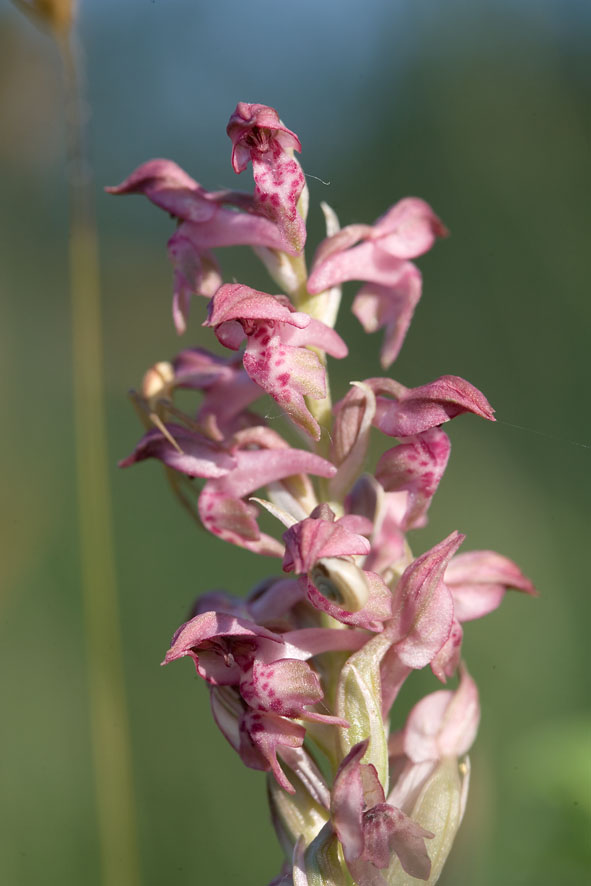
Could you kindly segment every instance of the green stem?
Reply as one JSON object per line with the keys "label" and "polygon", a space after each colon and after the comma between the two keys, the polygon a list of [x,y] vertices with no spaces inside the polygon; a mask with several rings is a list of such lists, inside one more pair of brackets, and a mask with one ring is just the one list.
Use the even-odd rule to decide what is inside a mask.
{"label": "green stem", "polygon": [[[298,278],[301,282],[298,288],[290,294],[297,310],[304,312],[317,319],[322,320],[325,297],[324,293],[312,296],[307,289],[307,273],[304,255],[290,259]],[[321,437],[316,446],[316,452],[324,457],[328,457],[330,449],[332,424],[332,403],[328,373],[326,370],[326,395],[323,399],[305,398],[307,407],[320,426],[321,430]],[[322,351],[315,348],[309,348],[316,353],[322,365],[326,368],[326,354]]]}
{"label": "green stem", "polygon": [[81,572],[87,657],[89,705],[103,884],[107,886],[140,886],[140,875],[130,742],[113,546],[110,492],[109,488],[103,374],[103,354],[97,236],[93,203],[92,179],[84,144],[85,107],[82,93],[79,52],[65,33],[59,41],[65,76],[70,206],[69,262],[71,295],[76,465]]}

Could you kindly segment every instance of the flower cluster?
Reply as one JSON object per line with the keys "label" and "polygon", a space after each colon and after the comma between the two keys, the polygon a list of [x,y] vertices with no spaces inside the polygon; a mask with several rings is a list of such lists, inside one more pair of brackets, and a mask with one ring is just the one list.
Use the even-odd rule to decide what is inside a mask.
{"label": "flower cluster", "polygon": [[[194,294],[208,299],[206,320],[228,356],[199,348],[183,350],[173,361],[154,364],[133,399],[147,430],[122,467],[153,457],[164,464],[171,486],[185,507],[215,536],[257,554],[278,558],[282,567],[243,598],[218,591],[203,594],[173,638],[164,664],[188,655],[210,690],[212,711],[219,728],[247,766],[268,772],[271,816],[287,862],[273,884],[378,886],[437,880],[465,809],[469,768],[467,756],[480,720],[477,689],[462,660],[462,624],[496,609],[509,587],[534,594],[533,585],[509,559],[487,550],[457,553],[465,537],[456,531],[417,558],[410,551],[406,533],[423,525],[450,455],[450,440],[441,425],[465,412],[493,421],[493,410],[482,393],[462,378],[446,375],[411,389],[388,376],[354,381],[348,393],[333,406],[327,376],[327,356],[344,359],[348,347],[334,328],[344,281],[362,283],[351,308],[367,333],[384,328],[381,362],[385,370],[396,359],[421,293],[421,275],[413,261],[448,232],[430,207],[418,198],[403,198],[372,225],[353,224],[341,229],[333,209],[323,204],[327,230],[308,273],[304,256],[308,192],[299,162],[300,141],[268,106],[239,103],[228,124],[233,168],[239,174],[252,164],[255,192],[207,191],[170,160],[149,160],[110,192],[143,194],[178,221],[167,247],[174,269],[173,319],[179,332],[184,332]],[[281,293],[269,294],[240,283],[224,283],[213,249],[238,245],[252,246]],[[401,731],[390,735],[390,713],[400,688],[413,671],[428,666],[441,683],[458,675],[458,688],[435,691],[415,705]],[[270,394],[286,421],[285,436],[270,428],[255,403]],[[363,472],[371,434],[393,439],[379,459],[374,476]],[[178,388],[197,392],[198,404],[190,414],[174,403]],[[276,533],[264,533],[257,522],[261,508],[275,517]],[[320,750],[326,757],[333,776],[323,775],[315,759]]]}

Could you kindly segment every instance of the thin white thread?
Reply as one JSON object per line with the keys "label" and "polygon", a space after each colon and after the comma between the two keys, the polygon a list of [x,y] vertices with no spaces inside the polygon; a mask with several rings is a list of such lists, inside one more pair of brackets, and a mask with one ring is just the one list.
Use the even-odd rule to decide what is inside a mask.
{"label": "thin white thread", "polygon": [[330,186],[332,182],[328,181],[324,181],[319,177],[309,173],[304,173],[304,174],[306,178],[310,178],[318,181],[324,185],[326,186]]}
{"label": "thin white thread", "polygon": [[585,449],[591,449],[591,443],[587,443],[571,440],[567,438],[554,435],[534,428],[518,425],[501,419],[497,419],[498,424],[503,425],[524,431],[559,442]]}

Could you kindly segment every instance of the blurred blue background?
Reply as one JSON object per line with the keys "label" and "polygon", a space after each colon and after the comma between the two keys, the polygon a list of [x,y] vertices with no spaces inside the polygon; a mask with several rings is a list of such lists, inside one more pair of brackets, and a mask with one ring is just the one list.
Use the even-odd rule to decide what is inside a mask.
{"label": "blurred blue background", "polygon": [[[164,248],[172,223],[142,199],[112,199],[101,193],[150,156],[172,157],[207,188],[250,186],[249,172],[235,183],[224,125],[238,100],[270,104],[302,139],[304,169],[311,177],[311,247],[323,236],[318,201],[331,202],[343,224],[373,220],[400,197],[411,194],[428,199],[453,234],[419,262],[425,276],[424,296],[393,376],[413,386],[445,373],[461,374],[483,390],[497,410],[496,426],[465,416],[451,425],[452,457],[426,529],[412,540],[417,554],[457,528],[469,535],[464,548],[493,548],[515,559],[541,590],[538,601],[510,594],[499,611],[466,627],[465,656],[481,689],[483,718],[473,757],[473,779],[467,815],[441,884],[544,886],[585,882],[590,870],[591,771],[588,664],[591,429],[589,414],[589,256],[591,176],[591,6],[583,0],[482,1],[338,0],[280,5],[264,0],[197,3],[184,0],[90,0],[81,3],[80,34],[86,51],[104,302],[110,464],[143,879],[146,886],[198,883],[262,886],[279,870],[280,854],[267,819],[264,777],[245,769],[211,723],[206,691],[187,664],[158,668],[170,638],[197,593],[217,586],[239,594],[279,566],[201,535],[172,500],[156,463],[119,474],[115,462],[129,453],[141,431],[125,395],[151,364],[191,344],[209,345],[196,302],[186,337],[179,342],[170,319],[171,273]],[[76,527],[62,82],[56,48],[6,1],[0,0],[0,163],[2,168],[0,374],[4,506],[0,566],[0,684],[5,708],[0,724],[0,882],[9,886],[100,884],[94,803]],[[339,329],[354,346],[347,364],[334,368],[338,395],[350,379],[378,375],[377,338],[364,336],[345,307]],[[243,249],[220,256],[229,275],[262,289],[270,287],[264,273]],[[438,688],[422,674],[399,702],[398,725],[418,692]]]}

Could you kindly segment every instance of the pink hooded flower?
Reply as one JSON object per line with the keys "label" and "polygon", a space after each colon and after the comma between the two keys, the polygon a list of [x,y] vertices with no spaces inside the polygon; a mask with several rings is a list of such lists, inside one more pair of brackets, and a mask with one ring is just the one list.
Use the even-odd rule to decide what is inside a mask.
{"label": "pink hooded flower", "polygon": [[355,555],[366,555],[370,549],[370,543],[360,532],[371,532],[371,524],[364,518],[353,515],[347,515],[335,521],[335,515],[327,505],[322,505],[313,511],[310,517],[293,525],[283,535],[286,545],[283,567],[286,572],[293,571],[300,576],[300,582],[313,606],[345,624],[354,625],[374,631],[382,631],[383,623],[391,614],[391,592],[378,575],[361,569],[352,559]]}
{"label": "pink hooded flower", "polygon": [[367,285],[359,291],[352,309],[368,333],[384,326],[386,331],[381,357],[383,367],[389,366],[397,357],[421,294],[422,282],[420,272],[408,259],[414,258],[429,250],[438,236],[445,236],[448,232],[428,205],[418,198],[406,198],[395,205],[373,225],[350,225],[322,242],[317,251],[308,283],[308,290],[313,293],[321,292],[349,280],[367,281]]}
{"label": "pink hooded flower", "polygon": [[448,436],[440,428],[436,427],[405,440],[399,445],[383,454],[378,463],[375,476],[387,492],[407,492],[406,510],[399,527],[405,531],[409,529],[424,526],[426,522],[426,513],[443,475],[448,461],[451,446]]}
{"label": "pink hooded flower", "polygon": [[225,540],[257,553],[273,556],[283,556],[283,546],[271,536],[260,532],[256,520],[257,510],[255,506],[242,500],[258,489],[297,474],[306,473],[317,476],[332,477],[336,470],[328,461],[310,452],[290,448],[280,437],[269,429],[260,427],[245,430],[235,435],[236,445],[230,452],[237,465],[223,477],[206,482],[198,502],[199,515],[204,526],[212,533]]}
{"label": "pink hooded flower", "polygon": [[369,333],[384,329],[384,338],[380,354],[380,361],[383,368],[388,368],[397,358],[403,344],[422,292],[422,275],[412,262],[405,262],[400,272],[393,275],[394,279],[390,286],[373,282],[368,283],[361,288],[353,300],[352,311],[359,321],[365,331]]}
{"label": "pink hooded flower", "polygon": [[293,155],[294,150],[301,152],[301,145],[298,137],[281,122],[276,110],[264,105],[239,102],[229,121],[227,131],[232,143],[232,163],[235,173],[241,173],[252,161],[255,186],[254,197],[258,208],[277,224],[282,233],[289,252],[301,252],[305,244],[306,232],[304,220],[298,212],[298,201],[305,186],[305,180],[301,167]]}
{"label": "pink hooded flower", "polygon": [[233,694],[217,695],[216,699],[234,699],[234,725],[222,716],[220,726],[228,738],[227,729],[237,729],[240,736],[237,748],[248,765],[253,765],[252,754],[260,764],[260,754],[269,765],[254,765],[254,768],[272,768],[281,784],[288,790],[292,789],[276,761],[276,746],[286,738],[289,746],[299,747],[304,734],[303,727],[289,721],[293,719],[315,721],[328,725],[348,726],[343,719],[309,709],[323,700],[324,694],[317,674],[306,661],[314,655],[333,650],[349,650],[359,648],[365,637],[354,632],[338,632],[325,629],[309,629],[277,634],[251,621],[226,612],[207,611],[195,616],[175,633],[163,664],[188,656],[193,659],[198,674],[213,687],[234,687]]}
{"label": "pink hooded flower", "polygon": [[[166,421],[183,422],[190,429],[204,434],[210,440],[220,442],[242,428],[260,422],[260,418],[246,409],[263,394],[259,386],[252,382],[243,368],[241,357],[223,358],[199,347],[180,352],[172,362],[159,362],[150,367],[144,375],[139,393],[132,392],[132,400],[149,428],[153,423],[164,433]],[[204,395],[195,419],[193,410],[188,414],[178,409],[174,402],[174,394],[179,388],[202,391]]]}
{"label": "pink hooded flower", "polygon": [[257,212],[253,198],[248,195],[230,191],[208,192],[172,161],[157,159],[143,164],[118,186],[106,188],[109,193],[118,194],[143,193],[156,205],[168,212],[182,222],[168,242],[169,256],[174,268],[173,318],[178,332],[185,332],[191,296],[198,293],[210,298],[222,282],[219,269],[211,250],[217,247],[245,245],[275,249],[285,249],[284,239],[278,227],[270,220]]}
{"label": "pink hooded flower", "polygon": [[333,827],[343,848],[344,857],[350,872],[358,886],[386,886],[387,880],[379,871],[389,868],[393,856],[397,856],[404,870],[412,876],[424,880],[428,879],[431,866],[425,843],[426,839],[433,838],[433,834],[416,823],[398,808],[385,801],[385,795],[374,765],[361,763],[369,744],[367,739],[353,746],[339,767],[332,790],[331,809]]}
{"label": "pink hooded flower", "polygon": [[196,417],[198,422],[216,431],[218,436],[223,439],[255,419],[253,415],[244,412],[253,402],[263,395],[262,389],[250,379],[243,367],[241,357],[233,356],[227,359],[201,348],[195,348],[181,351],[173,361],[174,387],[204,391],[204,396]]}
{"label": "pink hooded flower", "polygon": [[460,684],[456,691],[440,690],[426,696],[415,705],[408,716],[403,735],[403,746],[405,755],[414,763],[440,760],[446,757],[460,757],[467,753],[475,740],[480,718],[480,710],[477,687],[465,668],[461,668]]}
{"label": "pink hooded flower", "polygon": [[346,345],[334,330],[306,314],[296,311],[285,296],[273,296],[240,284],[228,284],[221,287],[210,302],[208,320],[202,325],[213,326],[219,341],[228,348],[237,350],[245,336],[247,343],[243,359],[244,367],[250,378],[275,399],[295,423],[317,440],[320,436],[320,427],[305,405],[304,396],[320,399],[326,395],[325,370],[317,355],[309,347],[319,348],[337,359],[347,355]]}
{"label": "pink hooded flower", "polygon": [[369,386],[355,381],[346,396],[333,407],[334,417],[331,444],[331,459],[338,469],[337,475],[331,482],[330,489],[331,495],[336,499],[342,498],[346,492],[357,479],[362,468],[367,451],[376,405],[375,395]]}
{"label": "pink hooded flower", "polygon": [[429,383],[416,388],[408,388],[392,379],[382,378],[369,378],[364,382],[374,391],[377,401],[374,423],[384,434],[401,438],[414,436],[437,426],[465,412],[471,412],[494,422],[494,411],[482,393],[467,381],[457,376],[445,375]]}
{"label": "pink hooded flower", "polygon": [[454,608],[451,593],[444,581],[445,570],[450,560],[465,538],[461,533],[455,532],[412,562],[405,570],[393,591],[392,618],[385,627],[391,643],[381,662],[382,700],[384,716],[388,713],[404,680],[413,669],[421,669],[432,662],[449,639],[454,622]]}
{"label": "pink hooded flower", "polygon": [[[447,759],[458,759],[466,755],[475,740],[480,720],[480,709],[477,686],[463,665],[460,669],[460,681],[456,691],[440,690],[423,697],[412,709],[408,716],[404,729],[391,735],[389,739],[389,749],[394,785],[388,797],[388,801],[407,811],[411,811],[419,794],[439,763]],[[461,800],[460,821],[463,814],[466,798],[465,790]]]}
{"label": "pink hooded flower", "polygon": [[463,553],[456,556],[451,560],[446,570],[445,581],[453,595],[456,618],[461,622],[473,620],[491,612],[499,606],[507,590],[512,588],[531,595],[538,595],[532,581],[524,575],[516,564],[504,556],[493,551],[482,550]]}
{"label": "pink hooded flower", "polygon": [[220,478],[225,476],[236,467],[236,461],[228,451],[218,443],[209,439],[205,436],[180,425],[169,423],[164,426],[168,436],[155,427],[144,435],[130,455],[118,463],[120,467],[127,467],[146,459],[155,458],[161,461],[167,466],[190,477],[213,478]]}
{"label": "pink hooded flower", "polygon": [[455,555],[446,568],[444,580],[452,596],[454,607],[454,616],[449,638],[431,662],[431,667],[435,676],[443,682],[455,673],[460,660],[463,635],[462,623],[481,617],[495,610],[500,604],[507,590],[513,588],[535,596],[537,592],[532,583],[511,560],[493,551],[473,551]]}

